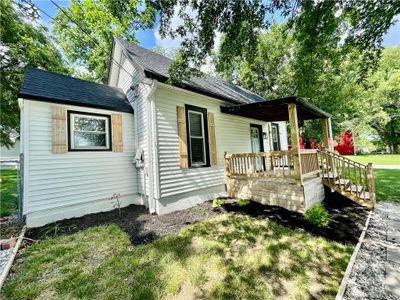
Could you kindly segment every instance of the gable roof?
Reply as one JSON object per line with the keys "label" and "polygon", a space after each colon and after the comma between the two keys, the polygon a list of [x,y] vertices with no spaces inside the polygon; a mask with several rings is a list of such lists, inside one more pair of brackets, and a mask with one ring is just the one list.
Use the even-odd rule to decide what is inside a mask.
{"label": "gable roof", "polygon": [[[241,87],[226,82],[218,78],[206,74],[204,77],[193,77],[183,83],[183,88],[189,90],[237,104],[245,104],[263,101],[266,99]],[[127,52],[129,56],[143,68],[147,77],[156,79],[162,82],[168,81],[169,77],[168,70],[173,61],[173,60],[164,56],[119,38],[115,38]]]}
{"label": "gable roof", "polygon": [[18,97],[42,101],[71,105],[83,106],[116,111],[132,113],[133,109],[122,90],[106,85],[92,82],[39,69],[28,67],[26,71]]}

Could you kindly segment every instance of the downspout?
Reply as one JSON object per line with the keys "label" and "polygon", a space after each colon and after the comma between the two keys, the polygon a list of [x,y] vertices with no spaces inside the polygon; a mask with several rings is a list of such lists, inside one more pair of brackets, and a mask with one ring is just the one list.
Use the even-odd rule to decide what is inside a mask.
{"label": "downspout", "polygon": [[154,121],[154,93],[157,87],[157,81],[146,79],[142,82],[147,84],[151,83],[150,90],[146,98],[146,123],[147,142],[148,170],[148,174],[149,190],[148,197],[149,213],[156,213],[156,202],[154,192],[155,179],[154,168],[155,164],[153,158],[155,151],[155,140],[153,123]]}

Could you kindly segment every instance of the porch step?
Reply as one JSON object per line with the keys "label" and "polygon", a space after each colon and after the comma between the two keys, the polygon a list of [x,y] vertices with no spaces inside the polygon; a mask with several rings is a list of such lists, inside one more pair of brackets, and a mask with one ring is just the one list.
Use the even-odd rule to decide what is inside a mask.
{"label": "porch step", "polygon": [[340,185],[341,187],[345,186],[347,187],[350,182],[350,180],[344,179],[338,179],[340,180],[336,180],[335,183],[336,185]]}
{"label": "porch step", "polygon": [[336,192],[359,204],[363,206],[372,207],[373,207],[373,204],[368,200],[370,200],[370,196],[368,191],[364,191],[362,190],[362,186],[358,186],[359,192],[360,193],[356,194],[356,190],[357,186],[356,185],[346,186],[346,189],[345,189],[337,183],[341,182],[346,184],[347,185],[349,184],[349,180],[342,179],[334,181],[333,183],[331,179],[326,178],[322,180],[322,183],[326,186],[332,189]]}
{"label": "porch step", "polygon": [[329,173],[323,174],[322,178],[327,179],[337,179],[337,175],[332,172],[327,172]]}
{"label": "porch step", "polygon": [[359,186],[354,184],[350,186],[346,189],[346,191],[356,193],[356,192],[361,193],[363,189],[363,186]]}

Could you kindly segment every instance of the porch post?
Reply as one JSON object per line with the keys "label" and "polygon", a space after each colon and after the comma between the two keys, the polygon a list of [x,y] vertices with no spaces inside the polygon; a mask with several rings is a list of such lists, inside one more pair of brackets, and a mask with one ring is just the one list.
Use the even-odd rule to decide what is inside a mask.
{"label": "porch post", "polygon": [[329,147],[329,140],[328,123],[328,118],[323,118],[322,120],[321,118],[322,132],[322,139],[324,148],[330,150]]}
{"label": "porch post", "polygon": [[290,127],[290,133],[292,149],[291,151],[293,160],[294,170],[295,176],[299,179],[301,184],[302,184],[301,160],[300,152],[299,135],[299,131],[297,113],[297,107],[295,103],[289,103],[288,106],[289,119]]}

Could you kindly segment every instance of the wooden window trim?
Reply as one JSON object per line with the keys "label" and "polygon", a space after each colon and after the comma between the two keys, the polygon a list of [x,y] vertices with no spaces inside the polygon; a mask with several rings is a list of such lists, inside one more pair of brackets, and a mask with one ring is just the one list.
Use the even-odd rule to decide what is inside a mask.
{"label": "wooden window trim", "polygon": [[[68,139],[68,152],[102,152],[107,151],[111,152],[112,150],[112,130],[111,115],[87,112],[68,110],[67,113],[67,127],[68,135],[67,133]],[[107,118],[108,124],[108,132],[109,130],[108,139],[108,147],[103,149],[90,148],[86,149],[77,149],[70,147],[72,146],[71,137],[72,133],[71,126],[71,115],[73,114],[86,115],[91,116],[95,116]]]}
{"label": "wooden window trim", "polygon": [[[200,168],[209,167],[211,166],[210,161],[210,152],[208,125],[208,118],[207,109],[199,107],[186,104],[185,108],[186,128],[187,140],[188,164],[189,168]],[[205,145],[205,157],[206,163],[202,165],[192,165],[191,158],[191,143],[189,127],[189,111],[191,111],[204,114],[203,115],[203,130]]]}

